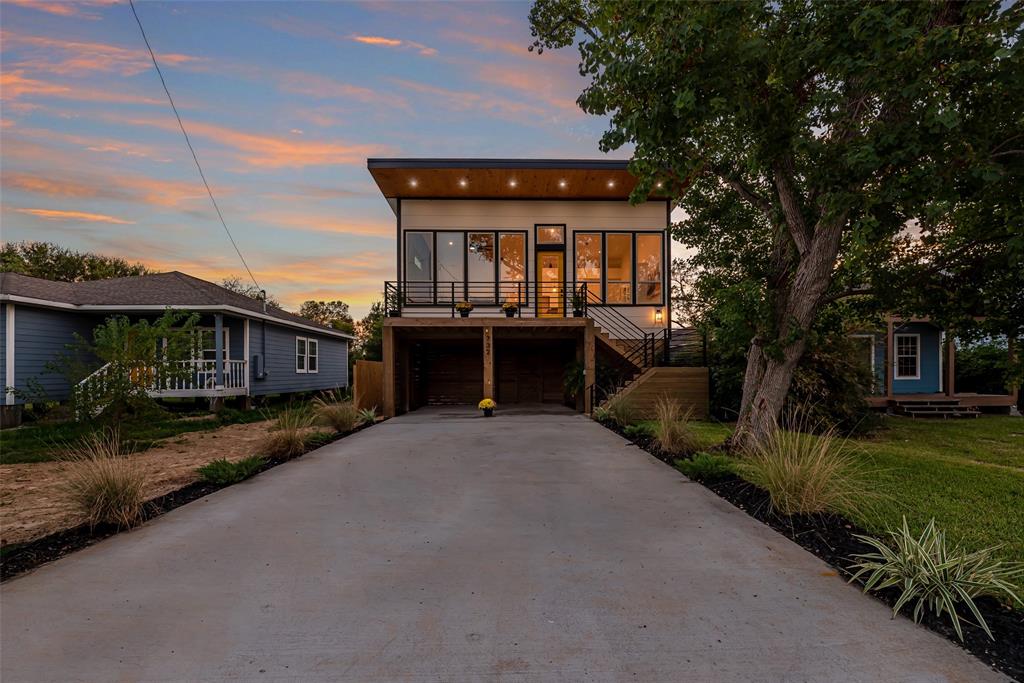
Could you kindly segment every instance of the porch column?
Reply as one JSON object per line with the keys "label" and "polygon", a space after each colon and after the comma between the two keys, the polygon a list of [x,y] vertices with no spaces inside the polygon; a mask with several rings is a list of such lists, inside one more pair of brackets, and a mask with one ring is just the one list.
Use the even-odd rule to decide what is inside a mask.
{"label": "porch column", "polygon": [[956,347],[955,340],[951,332],[946,331],[946,343],[945,394],[952,398],[955,394],[955,363]]}
{"label": "porch column", "polygon": [[382,329],[382,344],[383,378],[382,397],[383,401],[382,412],[385,417],[392,417],[396,416],[395,395],[395,363],[396,359],[394,337],[394,328],[388,324],[386,319]]}
{"label": "porch column", "polygon": [[493,327],[486,325],[483,329],[483,398],[494,398]]}
{"label": "porch column", "polygon": [[885,394],[887,399],[893,399],[893,377],[894,371],[893,362],[895,351],[893,346],[894,340],[894,322],[892,316],[887,316],[887,335],[885,359],[884,368],[885,366]]}
{"label": "porch column", "polygon": [[592,399],[593,395],[591,388],[596,383],[595,336],[594,322],[588,320],[584,330],[584,340],[583,349],[585,374],[584,389],[584,411],[587,415],[591,414],[594,408]]}
{"label": "porch column", "polygon": [[223,328],[223,315],[219,313],[214,315],[215,327],[215,385],[216,389],[223,389],[224,383],[223,379],[224,367]]}

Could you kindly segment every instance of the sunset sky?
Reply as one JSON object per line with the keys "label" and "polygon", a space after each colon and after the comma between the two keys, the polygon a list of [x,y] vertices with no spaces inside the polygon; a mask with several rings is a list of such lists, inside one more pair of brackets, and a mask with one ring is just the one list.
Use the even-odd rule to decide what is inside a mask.
{"label": "sunset sky", "polygon": [[[597,145],[605,120],[583,114],[574,103],[585,82],[576,74],[576,52],[529,53],[528,3],[299,3],[139,2],[137,8],[218,201],[242,251],[262,285],[291,308],[308,298],[343,299],[361,316],[394,272],[394,217],[366,170],[366,156],[601,157]],[[2,239],[50,240],[69,247],[125,257],[162,270],[178,269],[213,281],[245,273],[214,214],[126,2],[48,3],[5,0],[0,7],[2,26]]]}

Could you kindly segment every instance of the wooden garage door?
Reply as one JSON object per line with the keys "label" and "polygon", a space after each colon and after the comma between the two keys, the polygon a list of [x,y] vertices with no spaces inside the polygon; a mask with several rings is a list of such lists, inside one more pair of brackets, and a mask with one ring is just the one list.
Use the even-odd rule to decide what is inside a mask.
{"label": "wooden garage door", "polygon": [[564,403],[564,376],[566,365],[573,359],[574,345],[571,341],[555,340],[544,342],[520,340],[501,340],[496,344],[497,402],[502,403]]}
{"label": "wooden garage door", "polygon": [[421,343],[413,350],[414,366],[414,380],[416,387],[416,403],[420,405],[474,405],[482,399],[483,373],[482,346],[480,341],[455,340]]}

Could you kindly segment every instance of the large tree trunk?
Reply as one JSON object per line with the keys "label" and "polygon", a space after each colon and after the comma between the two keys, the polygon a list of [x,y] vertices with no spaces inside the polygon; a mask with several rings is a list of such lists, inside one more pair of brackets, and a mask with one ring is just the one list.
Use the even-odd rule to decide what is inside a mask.
{"label": "large tree trunk", "polygon": [[806,340],[829,286],[838,251],[845,215],[816,225],[811,241],[800,255],[791,281],[788,286],[774,287],[771,282],[768,290],[775,319],[770,335],[754,337],[749,348],[739,419],[730,445],[740,449],[756,448],[775,428],[790,388],[794,372],[806,349]]}

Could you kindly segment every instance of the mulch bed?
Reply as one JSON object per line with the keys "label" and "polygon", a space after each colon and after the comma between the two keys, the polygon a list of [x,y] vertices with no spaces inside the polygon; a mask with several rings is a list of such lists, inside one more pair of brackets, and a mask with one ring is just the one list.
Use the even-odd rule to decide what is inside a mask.
{"label": "mulch bed", "polygon": [[[736,476],[714,481],[696,481],[743,511],[797,543],[832,566],[845,578],[853,576],[848,567],[855,562],[851,557],[876,550],[858,539],[854,535],[872,535],[839,515],[831,514],[783,516],[772,512],[768,492]],[[924,613],[920,623],[970,652],[987,664],[1017,680],[1024,681],[1024,610],[1011,608],[992,598],[976,599],[976,604],[995,638],[991,641],[982,629],[967,622],[971,617],[965,611],[960,613],[964,639],[962,643],[947,617],[937,617],[931,612]],[[671,466],[678,459],[661,451],[654,440],[646,435],[626,436],[618,425],[605,424],[605,426]],[[869,594],[890,606],[895,605],[900,593],[895,587]],[[911,605],[900,612],[904,616],[913,612]]]}
{"label": "mulch bed", "polygon": [[[111,536],[126,530],[115,525],[99,525],[91,528],[87,525],[81,525],[45,536],[29,542],[11,545],[3,548],[0,558],[0,583],[91,545]],[[195,482],[146,502],[141,524],[164,514],[169,511],[215,492],[232,484],[219,485],[201,482]],[[343,434],[334,434],[309,441],[307,450],[293,458],[268,458],[257,474],[299,457],[328,444],[367,428],[373,425],[363,425]]]}

